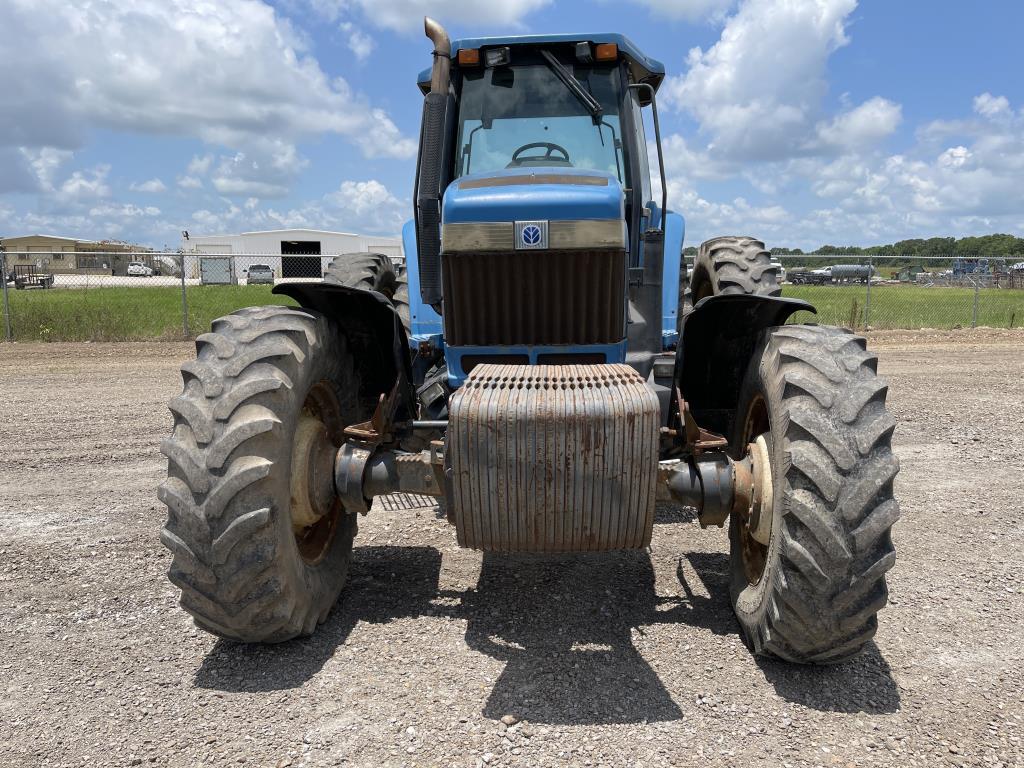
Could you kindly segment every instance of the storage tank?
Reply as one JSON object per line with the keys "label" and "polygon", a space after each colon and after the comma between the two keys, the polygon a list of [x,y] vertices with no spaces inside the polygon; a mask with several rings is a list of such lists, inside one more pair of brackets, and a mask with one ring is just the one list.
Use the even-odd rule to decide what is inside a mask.
{"label": "storage tank", "polygon": [[837,282],[846,281],[857,281],[866,282],[869,276],[873,276],[876,272],[874,268],[868,265],[845,264],[831,266],[831,274],[832,280]]}

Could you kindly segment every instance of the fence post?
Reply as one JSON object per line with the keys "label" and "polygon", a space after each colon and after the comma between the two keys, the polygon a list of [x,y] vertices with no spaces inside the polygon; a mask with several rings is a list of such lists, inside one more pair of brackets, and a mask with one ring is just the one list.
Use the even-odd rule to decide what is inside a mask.
{"label": "fence post", "polygon": [[2,280],[3,310],[5,329],[5,338],[7,342],[12,342],[12,332],[10,316],[10,309],[7,280],[7,270],[5,248],[0,244],[0,280]]}
{"label": "fence post", "polygon": [[180,253],[180,276],[182,307],[183,329],[184,338],[189,339],[189,327],[185,273],[186,269],[186,253]]}
{"label": "fence post", "polygon": [[868,330],[870,322],[871,296],[871,275],[873,267],[872,266],[872,257],[868,256],[868,269],[866,281],[866,290],[864,314],[864,330]]}
{"label": "fence post", "polygon": [[972,329],[977,327],[978,310],[979,306],[979,292],[980,281],[977,274],[973,278],[975,291],[974,292],[972,316]]}

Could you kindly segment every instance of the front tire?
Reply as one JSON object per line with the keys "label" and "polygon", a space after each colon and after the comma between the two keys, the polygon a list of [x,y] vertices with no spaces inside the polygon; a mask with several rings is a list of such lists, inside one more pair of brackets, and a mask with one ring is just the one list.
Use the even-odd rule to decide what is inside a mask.
{"label": "front tire", "polygon": [[355,514],[347,514],[332,493],[319,508],[330,510],[305,527],[295,510],[309,506],[298,503],[292,476],[293,455],[301,426],[316,418],[330,443],[341,445],[344,427],[361,420],[359,381],[343,336],[327,317],[313,311],[269,306],[243,309],[214,321],[212,332],[197,337],[197,359],[182,366],[184,391],[168,404],[174,416],[173,434],[162,442],[161,450],[168,458],[168,477],[157,494],[168,507],[168,520],[160,539],[173,555],[168,577],[181,591],[181,604],[200,627],[222,637],[245,642],[277,642],[310,633],[325,619],[345,583],[357,526]]}
{"label": "front tire", "polygon": [[865,339],[838,328],[792,325],[766,330],[761,354],[753,359],[741,392],[734,446],[745,446],[760,434],[768,436],[774,495],[774,511],[768,546],[757,543],[737,514],[730,521],[731,567],[731,598],[746,642],[755,653],[803,663],[834,663],[856,655],[876,632],[878,611],[888,602],[884,575],[896,561],[889,529],[900,516],[892,485],[900,465],[890,446],[895,422],[885,409],[886,382],[877,376],[877,358],[866,351]]}

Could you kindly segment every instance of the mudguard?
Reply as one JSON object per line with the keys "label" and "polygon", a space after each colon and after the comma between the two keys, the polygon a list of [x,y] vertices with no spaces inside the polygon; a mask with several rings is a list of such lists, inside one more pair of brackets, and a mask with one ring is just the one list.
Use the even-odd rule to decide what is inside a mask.
{"label": "mudguard", "polygon": [[790,298],[737,294],[705,297],[683,318],[681,336],[676,352],[674,377],[677,387],[699,426],[725,436],[731,436],[741,384],[764,330],[784,323],[795,312],[803,310],[816,313],[815,308],[806,301]]}
{"label": "mudguard", "polygon": [[399,398],[398,417],[415,418],[415,397],[412,385],[411,359],[408,340],[401,320],[390,300],[378,292],[327,283],[282,283],[274,287],[273,294],[289,296],[304,307],[316,310],[335,320],[348,341],[361,381],[361,395],[374,400],[381,394],[389,393],[397,387]]}

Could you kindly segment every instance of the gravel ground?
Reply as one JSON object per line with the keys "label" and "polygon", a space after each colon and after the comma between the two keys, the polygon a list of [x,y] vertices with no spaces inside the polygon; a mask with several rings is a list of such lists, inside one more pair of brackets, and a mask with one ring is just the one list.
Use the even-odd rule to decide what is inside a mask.
{"label": "gravel ground", "polygon": [[752,658],[742,645],[727,602],[727,540],[723,531],[702,531],[682,509],[663,508],[650,553],[555,559],[487,557],[455,548],[453,531],[430,509],[375,508],[361,526],[350,581],[339,604],[314,637],[273,647],[241,647],[196,631],[164,574],[171,558],[157,540],[165,514],[154,493],[166,470],[156,445],[171,423],[164,404],[180,387],[175,368],[193,352],[186,344],[0,345],[0,719],[0,766],[357,766],[1024,765],[1024,646],[1021,501],[1024,456],[1024,333],[980,331],[877,334],[873,341],[890,384],[902,470],[897,489],[904,516],[893,533],[900,559],[889,580],[892,598],[875,641],[860,658],[839,667],[804,669]]}

